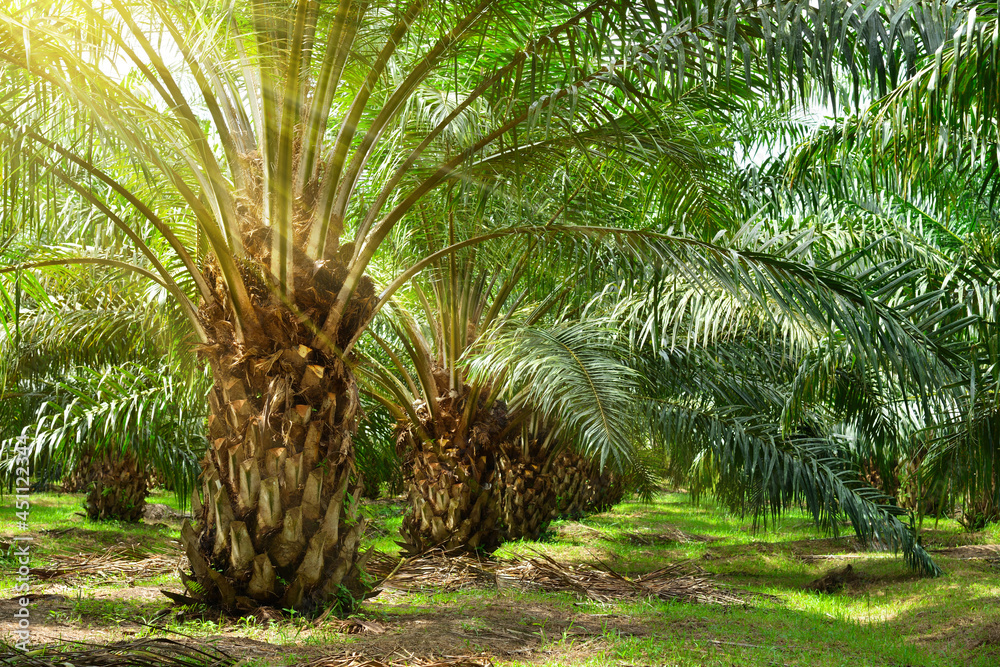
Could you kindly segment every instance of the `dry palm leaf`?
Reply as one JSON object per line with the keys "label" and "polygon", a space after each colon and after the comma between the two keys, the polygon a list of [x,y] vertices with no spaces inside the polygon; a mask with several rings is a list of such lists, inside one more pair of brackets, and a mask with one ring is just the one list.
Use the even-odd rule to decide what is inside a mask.
{"label": "dry palm leaf", "polygon": [[35,650],[25,652],[6,644],[0,645],[0,665],[15,667],[64,667],[68,666],[87,667],[228,667],[236,664],[236,659],[215,647],[205,644],[190,642],[183,643],[163,638],[121,642],[105,645],[96,645],[80,643],[60,644],[51,644]]}
{"label": "dry palm leaf", "polygon": [[467,555],[449,556],[437,549],[418,556],[400,560],[381,554],[370,559],[366,570],[380,580],[377,587],[411,591],[431,589],[442,590],[456,590],[472,587],[496,587],[495,571],[500,565],[501,561],[478,559]]}
{"label": "dry palm leaf", "polygon": [[540,553],[538,558],[528,558],[501,569],[499,576],[511,580],[518,577],[521,584],[549,592],[566,591],[574,592],[580,597],[600,602],[654,598],[696,603],[723,604],[747,604],[756,594],[723,586],[710,580],[701,569],[688,562],[674,564],[632,579],[623,576],[605,564],[599,566],[562,564]]}
{"label": "dry palm leaf", "polygon": [[356,653],[343,656],[328,656],[305,664],[299,667],[494,667],[489,657],[483,656],[444,656],[436,658],[425,658],[409,657],[387,661],[362,656]]}
{"label": "dry palm leaf", "polygon": [[178,559],[175,554],[164,554],[141,550],[131,547],[112,547],[102,554],[56,553],[48,555],[49,566],[33,568],[32,574],[41,580],[70,579],[86,576],[115,577],[148,577],[171,572],[177,569]]}
{"label": "dry palm leaf", "polygon": [[625,533],[620,538],[631,544],[645,546],[668,543],[678,543],[682,544],[694,542],[713,542],[715,538],[696,534],[688,533],[672,526],[668,526],[657,532],[637,532]]}
{"label": "dry palm leaf", "polygon": [[413,591],[431,589],[451,591],[466,588],[507,587],[555,592],[571,591],[582,598],[601,602],[652,598],[714,604],[747,604],[754,598],[778,600],[772,596],[727,587],[712,581],[703,570],[688,562],[677,563],[632,579],[623,576],[607,565],[562,564],[540,553],[536,558],[501,560],[479,560],[465,556],[450,557],[440,553],[431,553],[401,561],[384,555],[371,559],[369,571],[380,579],[379,588]]}

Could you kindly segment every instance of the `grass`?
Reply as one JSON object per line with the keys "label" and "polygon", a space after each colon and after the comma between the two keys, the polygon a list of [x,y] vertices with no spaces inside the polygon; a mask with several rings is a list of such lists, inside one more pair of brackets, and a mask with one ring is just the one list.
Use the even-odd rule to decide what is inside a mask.
{"label": "grass", "polygon": [[[1000,662],[1000,565],[988,559],[962,560],[947,552],[935,555],[947,574],[938,579],[918,578],[891,554],[857,553],[849,534],[836,539],[818,532],[807,515],[793,510],[765,530],[755,531],[752,522],[726,512],[709,500],[694,507],[684,493],[661,494],[653,504],[623,503],[610,512],[575,522],[556,522],[543,541],[510,543],[497,552],[500,557],[539,551],[565,562],[604,562],[620,572],[636,575],[682,559],[694,560],[719,582],[777,596],[781,601],[729,608],[662,602],[599,604],[570,596],[508,589],[447,592],[385,592],[363,604],[360,615],[385,627],[385,633],[343,634],[338,626],[296,617],[277,619],[228,619],[189,610],[169,610],[157,588],[180,589],[174,574],[129,582],[104,578],[46,585],[35,590],[63,598],[36,603],[51,637],[97,640],[178,633],[222,643],[233,651],[251,653],[264,664],[291,664],[326,653],[352,651],[384,656],[401,646],[415,655],[489,652],[499,667],[527,665],[850,665],[994,666]],[[79,515],[80,495],[32,494],[33,565],[41,564],[52,551],[93,551],[130,540],[177,551],[177,525],[139,526],[91,523]],[[995,525],[980,533],[966,534],[954,520],[925,521],[922,539],[930,549],[1000,542],[1000,529]],[[399,504],[380,502],[367,505],[364,512],[379,526],[368,543],[392,552],[402,514]],[[834,595],[805,592],[802,586],[829,570],[850,563],[862,578]],[[692,538],[685,542],[635,543],[634,534],[667,534],[679,530]],[[15,533],[12,507],[3,514],[0,539],[9,540]],[[175,506],[171,496],[159,495],[150,500]],[[13,586],[8,567],[0,586]],[[0,617],[5,632],[8,619]]]}

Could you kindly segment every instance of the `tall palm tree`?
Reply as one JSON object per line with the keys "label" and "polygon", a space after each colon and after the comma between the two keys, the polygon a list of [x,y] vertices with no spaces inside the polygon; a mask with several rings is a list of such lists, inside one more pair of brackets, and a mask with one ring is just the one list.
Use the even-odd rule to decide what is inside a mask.
{"label": "tall palm tree", "polygon": [[77,476],[80,489],[87,493],[85,507],[88,517],[94,520],[111,519],[136,522],[142,519],[151,473],[169,476],[175,493],[184,500],[189,495],[199,472],[198,461],[206,449],[203,431],[205,416],[203,401],[204,377],[189,382],[169,367],[160,365],[152,368],[134,363],[114,365],[100,370],[77,368],[57,380],[34,378],[32,390],[42,401],[30,423],[24,425],[20,434],[3,441],[2,448],[9,453],[16,443],[26,449],[36,472],[54,468]]}
{"label": "tall palm tree", "polygon": [[[423,201],[443,197],[443,185],[503,178],[503,168],[527,156],[559,155],[561,146],[618,136],[624,149],[645,129],[639,121],[660,99],[718,80],[733,94],[764,87],[788,97],[814,79],[835,93],[834,58],[844,63],[861,83],[871,65],[876,88],[895,73],[896,60],[867,49],[876,33],[890,55],[897,42],[912,45],[911,18],[938,24],[933,13],[904,8],[899,15],[844,2],[811,4],[597,2],[384,2],[254,1],[246,14],[231,4],[64,0],[7,6],[0,13],[0,74],[6,91],[0,120],[15,151],[4,160],[34,164],[50,189],[36,188],[27,206],[42,213],[69,199],[85,201],[135,252],[114,257],[80,253],[61,262],[93,262],[132,270],[161,285],[186,314],[215,377],[203,487],[193,500],[198,521],[182,530],[192,572],[183,576],[191,597],[237,610],[261,603],[306,610],[336,599],[349,606],[364,590],[358,546],[364,525],[356,509],[362,481],[355,475],[352,439],[359,402],[351,350],[394,291],[427,264],[421,260],[394,276],[379,293],[368,271],[392,231]],[[744,266],[767,266],[767,257],[725,252],[687,238],[550,227],[501,229],[457,241],[442,254],[491,236],[586,232],[612,240],[622,252],[649,243],[668,261],[712,263],[717,280],[741,273],[741,290],[760,290],[774,281],[818,285],[821,302],[835,309],[830,276],[817,283],[808,268],[787,265],[749,281]],[[427,90],[468,90],[451,98],[436,124],[427,133],[407,134],[399,116],[409,99]],[[485,124],[469,127],[462,145],[450,133],[474,105],[487,109]],[[90,153],[79,140],[79,126],[102,147]],[[82,119],[67,133],[63,119]]]}

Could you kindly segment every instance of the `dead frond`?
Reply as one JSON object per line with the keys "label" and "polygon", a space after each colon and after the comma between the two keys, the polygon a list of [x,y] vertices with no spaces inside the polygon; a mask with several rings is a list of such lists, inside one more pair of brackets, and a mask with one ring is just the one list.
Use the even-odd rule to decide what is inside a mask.
{"label": "dead frond", "polygon": [[167,555],[133,547],[114,546],[102,553],[97,554],[69,553],[56,553],[46,556],[49,566],[32,568],[32,575],[42,580],[69,579],[94,576],[107,578],[118,577],[149,577],[176,571],[178,564],[178,557],[174,554]]}
{"label": "dead frond", "polygon": [[716,540],[712,537],[685,532],[673,526],[668,526],[656,532],[632,532],[621,535],[621,539],[630,544],[642,546],[646,546],[673,543],[683,544],[697,542],[710,542]]}
{"label": "dead frond", "polygon": [[450,557],[437,552],[401,561],[384,555],[373,559],[369,571],[381,579],[379,588],[411,591],[429,589],[451,591],[467,588],[514,588],[556,592],[572,592],[581,598],[601,602],[620,600],[658,599],[711,604],[747,604],[754,598],[778,600],[774,597],[728,587],[715,582],[700,568],[689,562],[677,563],[634,578],[625,577],[605,564],[590,565],[560,563],[542,553],[533,558],[480,560],[466,556]]}
{"label": "dead frond", "polygon": [[344,656],[327,656],[298,667],[494,667],[492,662],[488,656],[445,656],[434,658],[407,657],[394,660],[365,657],[357,653]]}
{"label": "dead frond", "polygon": [[27,652],[19,650],[8,644],[0,644],[0,665],[15,667],[63,667],[70,665],[93,667],[226,667],[236,664],[237,659],[214,647],[207,644],[188,642],[183,643],[165,638],[157,638],[120,642],[104,645],[96,645],[81,643],[51,644]]}

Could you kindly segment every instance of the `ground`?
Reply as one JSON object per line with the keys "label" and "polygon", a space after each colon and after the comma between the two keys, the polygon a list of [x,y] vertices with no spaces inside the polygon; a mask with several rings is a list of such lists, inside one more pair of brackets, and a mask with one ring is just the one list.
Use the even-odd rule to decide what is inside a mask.
{"label": "ground", "polygon": [[[790,512],[776,525],[755,532],[752,522],[726,513],[709,501],[694,507],[685,493],[663,493],[651,503],[624,503],[610,512],[575,522],[558,522],[542,542],[507,544],[496,556],[540,559],[542,553],[563,564],[598,563],[632,579],[675,562],[703,570],[700,579],[713,585],[767,594],[736,605],[699,604],[643,599],[600,602],[568,592],[545,592],[487,577],[465,584],[438,569],[428,585],[390,587],[365,602],[353,619],[285,617],[266,613],[243,619],[227,619],[211,613],[170,607],[160,590],[182,591],[174,570],[180,558],[178,505],[170,495],[158,494],[150,501],[162,504],[146,525],[96,524],[82,516],[80,495],[35,493],[27,533],[14,524],[13,498],[0,526],[0,545],[9,554],[14,535],[31,535],[34,581],[31,619],[34,643],[70,640],[97,642],[160,636],[207,641],[250,664],[291,665],[331,655],[355,655],[388,660],[419,660],[436,656],[483,655],[502,665],[900,665],[997,665],[1000,654],[1000,526],[969,535],[950,519],[924,524],[921,537],[947,575],[935,579],[918,577],[892,554],[862,552],[851,537],[824,537],[802,513]],[[375,523],[368,541],[382,551],[393,552],[402,505],[383,501],[366,506]],[[13,592],[15,561],[8,555],[0,588],[9,592],[0,603],[0,635],[11,641],[18,601]],[[809,582],[849,563],[853,573],[835,593],[804,591]]]}

